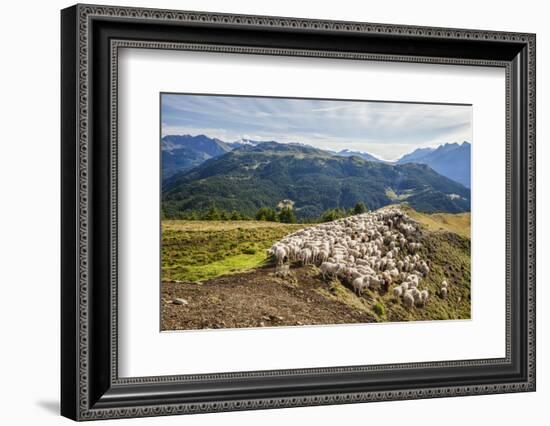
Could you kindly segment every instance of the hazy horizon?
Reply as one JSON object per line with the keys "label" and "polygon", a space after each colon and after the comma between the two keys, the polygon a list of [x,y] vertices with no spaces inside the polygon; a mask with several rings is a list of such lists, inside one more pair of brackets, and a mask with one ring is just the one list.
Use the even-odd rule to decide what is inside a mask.
{"label": "hazy horizon", "polygon": [[181,134],[170,133],[162,136],[192,136],[190,137],[204,136],[209,138],[218,140],[225,143],[231,143],[251,141],[260,143],[269,142],[274,142],[286,144],[295,144],[305,146],[309,146],[315,148],[322,149],[326,151],[338,153],[342,151],[358,152],[359,153],[372,155],[378,159],[383,161],[390,162],[397,161],[404,155],[412,153],[415,150],[421,148],[427,148],[436,149],[441,146],[448,144],[456,144],[461,145],[464,143],[471,144],[471,142],[466,140],[459,142],[445,142],[431,146],[424,146],[415,148],[392,160],[384,159],[379,157],[371,152],[364,150],[354,150],[346,148],[335,150],[324,148],[319,148],[312,145],[297,141],[281,142],[272,138],[263,140],[241,138],[233,140],[226,140],[203,133],[191,134],[187,133]]}
{"label": "hazy horizon", "polygon": [[203,135],[229,142],[247,139],[257,141],[276,141],[282,143],[299,143],[326,150],[337,151],[346,150],[364,152],[386,161],[394,161],[418,148],[434,148],[449,143],[472,142],[472,105],[404,103],[375,101],[350,101],[215,95],[161,94],[161,132],[163,137],[167,135]]}

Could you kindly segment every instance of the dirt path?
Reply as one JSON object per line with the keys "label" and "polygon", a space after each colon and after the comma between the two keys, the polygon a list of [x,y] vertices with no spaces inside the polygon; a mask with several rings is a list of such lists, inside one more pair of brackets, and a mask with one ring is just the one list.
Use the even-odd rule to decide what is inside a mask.
{"label": "dirt path", "polygon": [[[219,277],[199,284],[166,282],[162,283],[162,330],[179,330],[221,328],[264,327],[375,322],[375,318],[365,312],[323,296],[322,292],[329,292],[329,285],[318,279],[317,273],[310,266],[292,269],[293,277],[283,279],[275,277],[273,267],[265,267],[245,273]],[[175,298],[184,299],[183,305],[172,303]]]}

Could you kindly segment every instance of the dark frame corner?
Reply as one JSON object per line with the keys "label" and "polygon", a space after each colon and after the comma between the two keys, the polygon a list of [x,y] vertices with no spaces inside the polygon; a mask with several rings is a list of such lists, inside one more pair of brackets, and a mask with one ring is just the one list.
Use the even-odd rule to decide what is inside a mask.
{"label": "dark frame corner", "polygon": [[[535,34],[531,34],[286,18],[84,5],[76,5],[61,11],[61,134],[62,190],[61,375],[61,414],[75,420],[84,420],[330,404],[528,391],[535,391]],[[507,77],[507,300],[508,305],[507,357],[498,359],[390,365],[374,367],[362,366],[191,376],[152,377],[121,379],[117,374],[116,277],[112,269],[116,246],[116,122],[116,58],[119,47],[210,50],[271,55],[295,55],[349,59],[493,66],[505,68]]]}

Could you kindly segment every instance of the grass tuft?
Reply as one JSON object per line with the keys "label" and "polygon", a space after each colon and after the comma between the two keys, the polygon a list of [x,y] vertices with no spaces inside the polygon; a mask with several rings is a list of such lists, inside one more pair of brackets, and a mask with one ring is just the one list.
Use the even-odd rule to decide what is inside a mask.
{"label": "grass tuft", "polygon": [[373,305],[373,311],[380,317],[385,316],[385,307],[379,302],[378,302]]}

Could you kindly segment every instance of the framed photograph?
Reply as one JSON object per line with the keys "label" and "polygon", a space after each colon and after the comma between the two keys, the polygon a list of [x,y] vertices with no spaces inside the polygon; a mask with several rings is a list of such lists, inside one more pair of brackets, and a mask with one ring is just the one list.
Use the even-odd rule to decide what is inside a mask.
{"label": "framed photograph", "polygon": [[73,420],[85,420],[531,391],[535,391],[535,34],[115,7],[76,5],[61,11],[62,47],[62,373],[61,412]]}

